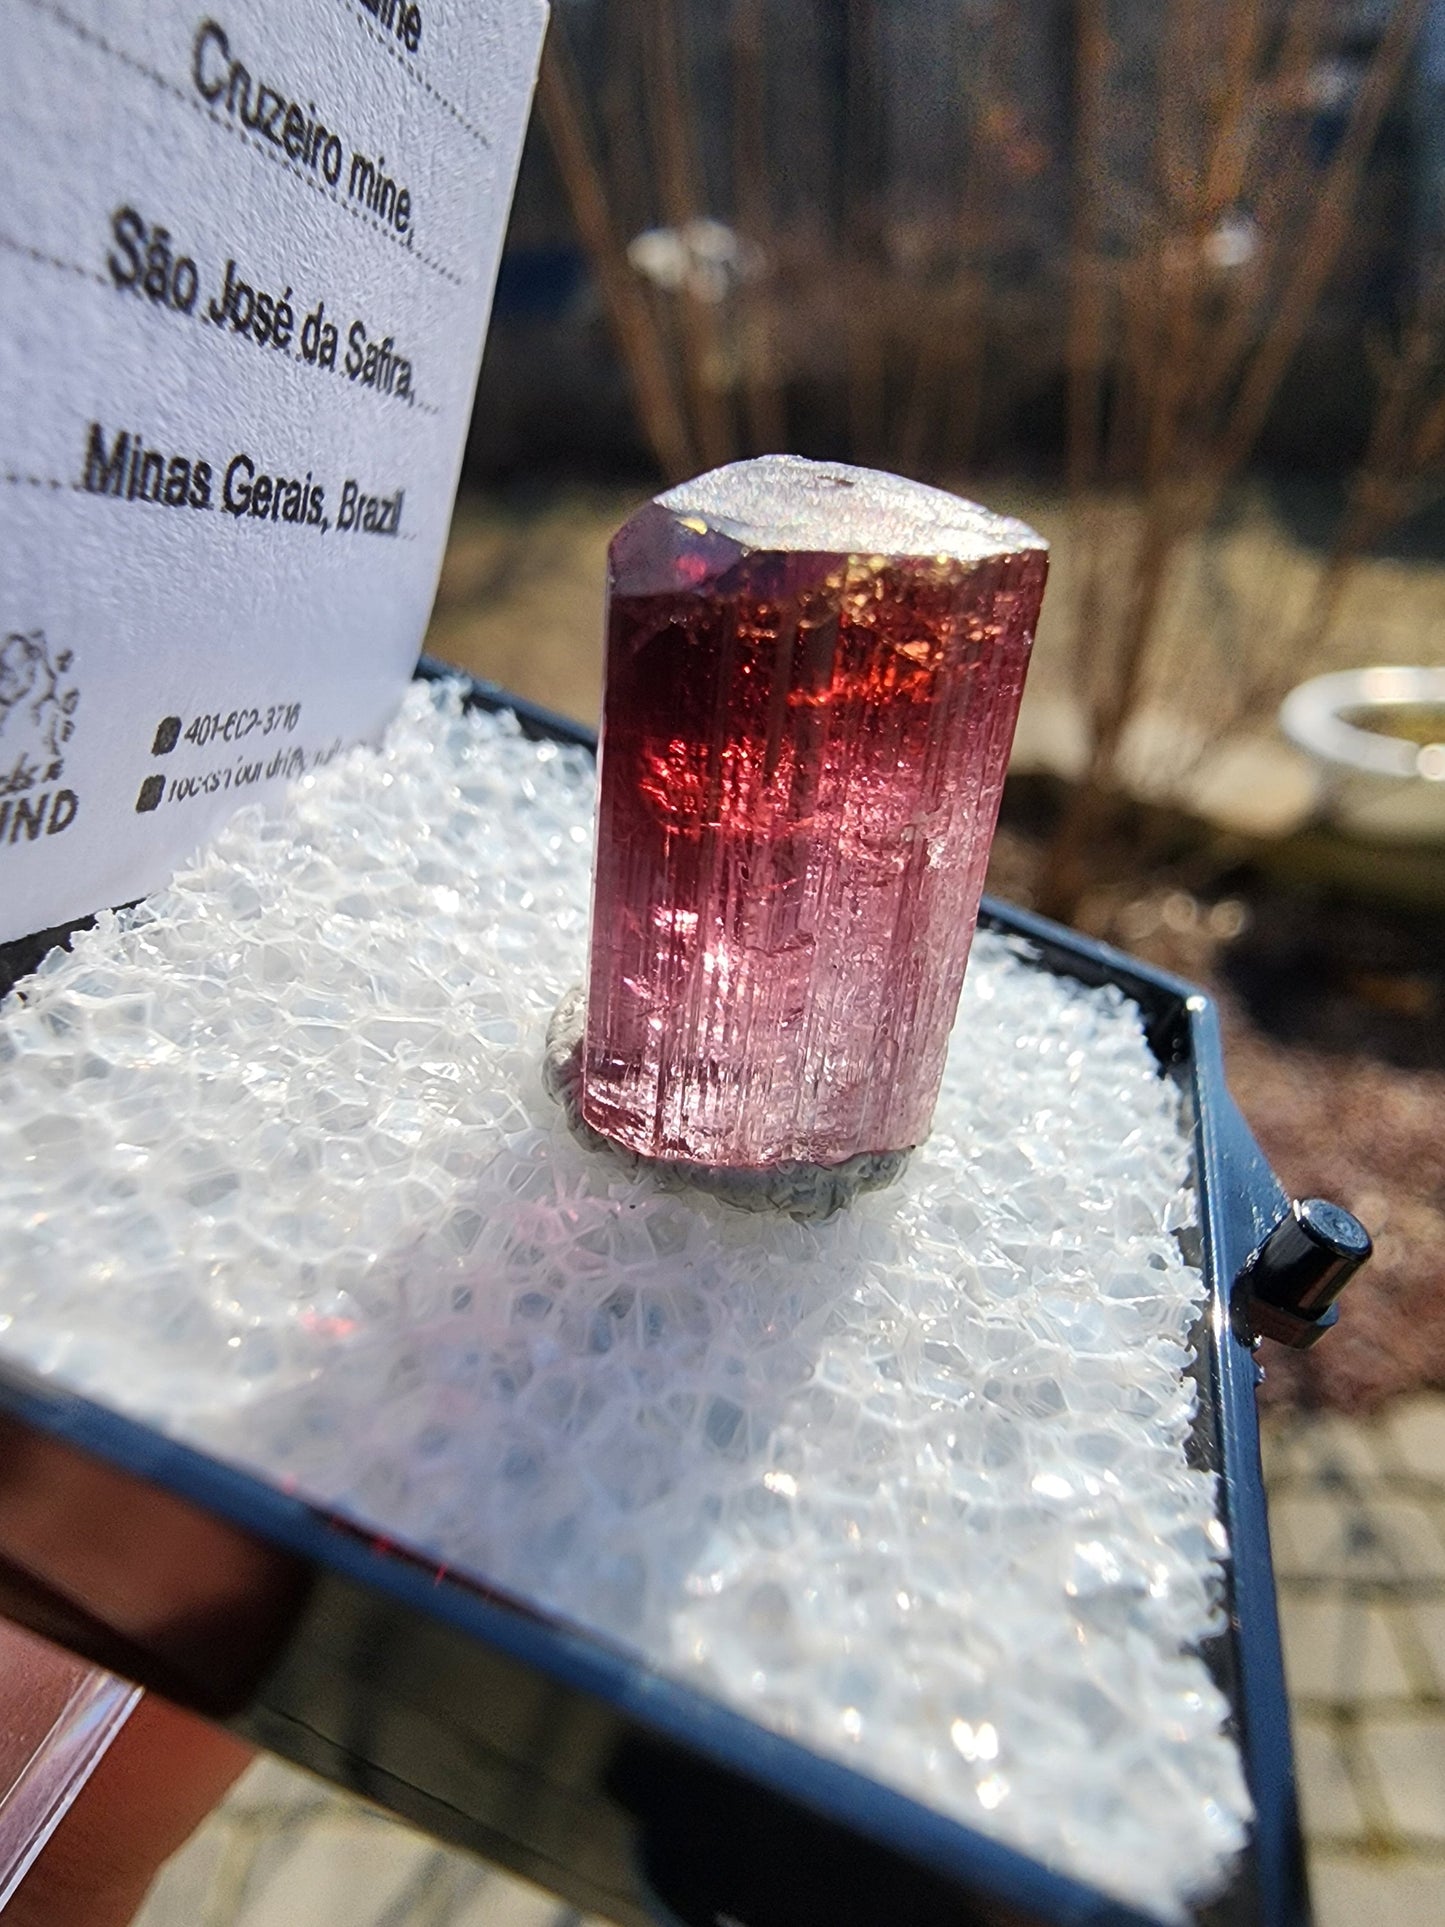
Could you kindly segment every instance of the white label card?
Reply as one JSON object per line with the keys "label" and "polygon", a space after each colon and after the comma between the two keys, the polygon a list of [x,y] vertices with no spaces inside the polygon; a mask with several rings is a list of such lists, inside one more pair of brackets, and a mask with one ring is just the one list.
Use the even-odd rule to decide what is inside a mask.
{"label": "white label card", "polygon": [[0,872],[0,942],[151,891],[230,813],[383,728],[413,667],[435,591],[545,19],[541,0],[0,0]]}

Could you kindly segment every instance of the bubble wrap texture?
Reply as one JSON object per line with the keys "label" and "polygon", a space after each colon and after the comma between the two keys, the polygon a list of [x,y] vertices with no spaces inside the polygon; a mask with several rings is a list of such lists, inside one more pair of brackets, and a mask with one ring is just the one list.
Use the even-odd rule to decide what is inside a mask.
{"label": "bubble wrap texture", "polygon": [[1224,1702],[1192,1648],[1219,1624],[1220,1532],[1210,1478],[1186,1466],[1188,1334],[1204,1292],[1172,1234],[1192,1211],[1176,1091],[1157,1074],[1131,1003],[1037,971],[996,937],[977,943],[933,1135],[900,1182],[820,1226],[746,1216],[702,1195],[661,1190],[572,1139],[539,1080],[546,1021],[584,960],[593,770],[581,752],[525,742],[510,721],[461,714],[457,693],[414,687],[381,752],[359,751],[300,783],[282,814],[244,813],[162,893],[57,951],[0,1009],[0,1326],[6,1351],[76,1388],[570,1618],[777,1729],[1170,1920],[1223,1877],[1249,1814]]}

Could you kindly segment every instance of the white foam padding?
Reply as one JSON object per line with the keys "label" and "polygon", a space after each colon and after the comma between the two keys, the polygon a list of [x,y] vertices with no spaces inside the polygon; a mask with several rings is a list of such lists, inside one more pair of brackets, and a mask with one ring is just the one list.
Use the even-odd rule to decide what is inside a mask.
{"label": "white foam padding", "polygon": [[1224,1701],[1196,1649],[1220,1624],[1222,1535],[1212,1478],[1188,1464],[1190,1335],[1204,1291],[1174,1236],[1194,1212],[1178,1093],[1153,1061],[1131,1002],[1050,974],[987,934],[976,945],[933,1134],[900,1181],[821,1225],[744,1215],[707,1196],[665,1189],[575,1141],[540,1083],[543,1034],[560,993],[584,976],[593,779],[583,752],[525,741],[511,720],[462,713],[457,690],[414,686],[381,751],[359,750],[300,782],[281,811],[245,811],[161,893],[55,951],[0,1010],[0,1353],[558,1614],[780,1731],[1169,1920],[1223,1880],[1250,1813]]}

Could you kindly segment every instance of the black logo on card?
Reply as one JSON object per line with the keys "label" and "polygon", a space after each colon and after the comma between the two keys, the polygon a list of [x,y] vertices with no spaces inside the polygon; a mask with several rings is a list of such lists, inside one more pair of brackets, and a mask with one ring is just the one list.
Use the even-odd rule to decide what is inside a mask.
{"label": "black logo on card", "polygon": [[80,697],[72,650],[53,647],[41,629],[5,632],[0,638],[0,844],[14,844],[61,832],[74,821],[79,805],[73,789],[60,787]]}

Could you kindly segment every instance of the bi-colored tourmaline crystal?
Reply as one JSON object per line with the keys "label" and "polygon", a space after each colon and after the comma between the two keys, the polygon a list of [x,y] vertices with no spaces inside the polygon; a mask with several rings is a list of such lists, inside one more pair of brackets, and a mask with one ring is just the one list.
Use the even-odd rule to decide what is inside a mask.
{"label": "bi-colored tourmaline crystal", "polygon": [[824,1165],[912,1146],[927,1136],[968,955],[1046,571],[1046,544],[1028,528],[937,490],[871,471],[786,456],[729,465],[674,489],[638,511],[612,542],[598,834],[581,1100],[586,1123],[643,1156],[751,1170],[789,1160]]}

